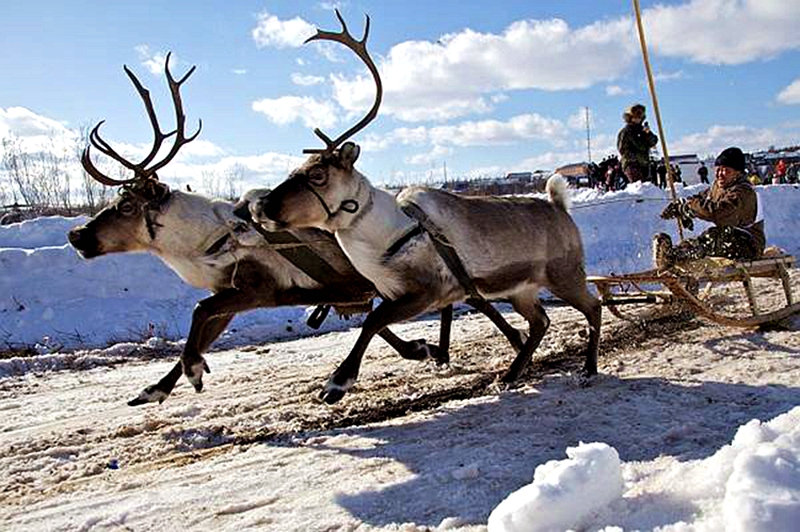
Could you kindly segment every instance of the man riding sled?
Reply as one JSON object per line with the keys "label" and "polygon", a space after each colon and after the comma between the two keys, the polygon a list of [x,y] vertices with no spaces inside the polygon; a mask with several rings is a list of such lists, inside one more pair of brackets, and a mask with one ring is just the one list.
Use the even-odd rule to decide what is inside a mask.
{"label": "man riding sled", "polygon": [[683,227],[693,230],[693,218],[699,218],[716,224],[695,238],[686,240],[674,247],[669,235],[661,232],[655,236],[653,242],[654,257],[657,269],[667,269],[674,265],[707,257],[721,257],[733,260],[753,260],[761,257],[764,251],[765,241],[763,221],[756,221],[758,210],[758,200],[754,187],[745,176],[745,156],[739,148],[731,147],[722,151],[715,161],[715,180],[711,187],[696,195],[670,203],[661,214],[662,219],[680,218]]}

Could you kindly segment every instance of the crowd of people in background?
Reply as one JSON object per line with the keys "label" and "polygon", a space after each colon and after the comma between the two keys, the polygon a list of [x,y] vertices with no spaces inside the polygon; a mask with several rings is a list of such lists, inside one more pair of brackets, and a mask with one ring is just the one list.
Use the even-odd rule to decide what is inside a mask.
{"label": "crowd of people in background", "polygon": [[[750,182],[754,185],[783,184],[796,184],[800,182],[800,161],[788,163],[780,158],[776,163],[772,164],[768,162],[750,163],[746,164],[746,174]],[[622,169],[619,158],[615,155],[605,157],[598,163],[593,162],[588,165],[589,186],[607,191],[622,190],[632,182]],[[649,162],[642,174],[641,181],[653,183],[663,189],[667,188],[667,168],[663,158],[650,158]],[[690,181],[704,184],[710,184],[708,167],[701,161],[697,171],[697,181]],[[671,164],[673,181],[676,184],[685,182],[680,165]]]}
{"label": "crowd of people in background", "polygon": [[[590,162],[587,169],[588,179],[590,187],[611,191],[623,189],[632,182],[651,182],[663,189],[668,185],[668,173],[666,164],[663,158],[652,158],[651,152],[658,142],[658,137],[650,131],[646,121],[646,107],[637,103],[627,108],[623,113],[624,127],[618,132],[617,143],[618,155],[607,156],[598,163]],[[788,162],[782,158],[772,162],[766,159],[752,159],[746,163],[745,174],[751,184],[794,184],[800,182],[800,161]],[[702,184],[709,184],[709,169],[702,160],[697,170],[697,181]],[[677,164],[670,164],[673,183],[684,183],[681,166]]]}

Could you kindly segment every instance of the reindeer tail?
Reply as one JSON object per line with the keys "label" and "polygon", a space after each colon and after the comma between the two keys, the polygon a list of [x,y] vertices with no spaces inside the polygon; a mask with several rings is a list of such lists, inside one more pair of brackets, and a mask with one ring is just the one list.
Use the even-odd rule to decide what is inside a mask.
{"label": "reindeer tail", "polygon": [[569,211],[570,205],[570,198],[567,186],[567,182],[560,174],[553,174],[547,181],[546,186],[546,190],[552,203],[565,211]]}

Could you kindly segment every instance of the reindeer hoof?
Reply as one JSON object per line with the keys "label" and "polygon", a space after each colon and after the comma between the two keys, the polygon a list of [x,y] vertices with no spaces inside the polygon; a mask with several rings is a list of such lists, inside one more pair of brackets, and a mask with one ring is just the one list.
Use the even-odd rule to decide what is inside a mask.
{"label": "reindeer hoof", "polygon": [[584,367],[578,374],[578,383],[580,387],[587,387],[591,385],[598,373],[596,368],[588,368]]}
{"label": "reindeer hoof", "polygon": [[340,389],[326,389],[321,392],[319,398],[324,402],[330,405],[334,404],[341,400],[345,395],[347,391]]}
{"label": "reindeer hoof", "polygon": [[210,369],[205,360],[201,358],[199,361],[187,367],[184,365],[184,373],[189,381],[197,392],[201,392],[203,388],[203,384],[202,380],[203,372],[210,373]]}
{"label": "reindeer hoof", "polygon": [[319,395],[319,399],[328,404],[334,404],[343,398],[355,382],[355,379],[348,379],[343,385],[335,383],[332,376],[326,384],[324,388]]}
{"label": "reindeer hoof", "polygon": [[169,397],[169,393],[159,389],[157,384],[146,387],[139,395],[139,396],[127,402],[128,406],[137,406],[149,403],[157,402],[160,404]]}
{"label": "reindeer hoof", "polygon": [[449,352],[440,348],[439,346],[431,344],[427,346],[428,348],[429,355],[434,361],[437,365],[442,366],[449,364],[450,360],[449,356]]}
{"label": "reindeer hoof", "polygon": [[410,348],[400,353],[403,359],[414,360],[420,361],[424,360],[430,356],[430,347],[423,338],[419,340],[413,340],[408,342]]}

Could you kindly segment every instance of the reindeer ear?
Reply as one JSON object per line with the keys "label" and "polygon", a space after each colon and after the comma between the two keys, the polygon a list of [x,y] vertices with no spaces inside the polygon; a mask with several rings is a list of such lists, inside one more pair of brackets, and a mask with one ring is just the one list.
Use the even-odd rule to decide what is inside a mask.
{"label": "reindeer ear", "polygon": [[169,189],[167,185],[155,180],[147,180],[146,187],[144,192],[146,197],[154,200],[158,200],[165,196]]}
{"label": "reindeer ear", "polygon": [[339,159],[342,166],[347,170],[352,170],[357,159],[360,153],[360,147],[352,142],[348,141],[343,144],[339,150]]}

